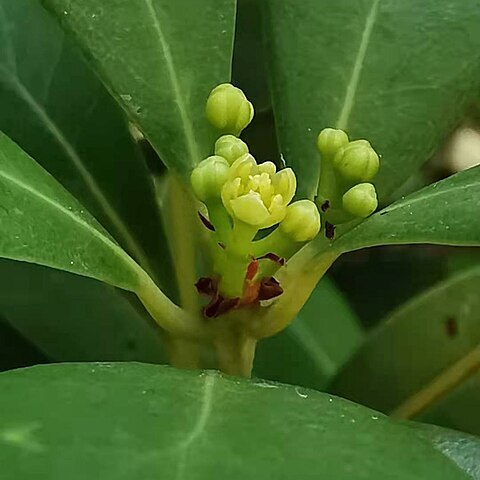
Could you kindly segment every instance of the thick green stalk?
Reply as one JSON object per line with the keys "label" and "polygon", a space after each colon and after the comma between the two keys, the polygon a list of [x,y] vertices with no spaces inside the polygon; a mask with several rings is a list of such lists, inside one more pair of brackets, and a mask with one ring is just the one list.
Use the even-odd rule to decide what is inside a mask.
{"label": "thick green stalk", "polygon": [[240,376],[249,378],[251,376],[257,340],[254,338],[245,334],[244,330],[233,328],[221,329],[217,334],[214,341],[217,354],[218,365],[221,371],[230,375]]}

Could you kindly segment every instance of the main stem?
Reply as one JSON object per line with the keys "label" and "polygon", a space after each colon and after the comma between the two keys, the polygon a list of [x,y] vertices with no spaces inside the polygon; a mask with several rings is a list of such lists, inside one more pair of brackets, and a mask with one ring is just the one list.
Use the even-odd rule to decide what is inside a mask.
{"label": "main stem", "polygon": [[241,331],[232,328],[220,331],[216,337],[214,343],[217,353],[217,357],[219,368],[225,373],[232,375],[250,378],[251,375],[257,340]]}

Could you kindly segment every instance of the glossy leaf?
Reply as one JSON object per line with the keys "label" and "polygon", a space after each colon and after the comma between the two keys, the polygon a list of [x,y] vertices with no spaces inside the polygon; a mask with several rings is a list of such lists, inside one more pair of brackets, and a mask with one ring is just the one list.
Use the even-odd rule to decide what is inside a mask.
{"label": "glossy leaf", "polygon": [[332,377],[349,358],[362,341],[363,333],[356,317],[345,299],[332,282],[328,278],[324,278],[318,285],[294,322],[284,331],[270,338],[263,340],[258,344],[255,359],[254,375],[259,377],[312,388],[319,390],[324,389]]}
{"label": "glossy leaf", "polygon": [[[478,266],[445,281],[407,303],[385,319],[339,374],[330,390],[342,396],[385,412],[392,411],[426,387],[440,375],[470,353],[480,342],[480,268]],[[470,372],[458,371],[458,378],[461,383],[463,375]],[[427,403],[424,408],[431,407]],[[433,398],[434,402],[440,400]]]}
{"label": "glossy leaf", "polygon": [[125,293],[101,282],[53,269],[20,262],[0,260],[0,309],[10,325],[53,361],[126,361],[137,360],[155,363],[165,362],[164,350],[158,329],[151,319],[146,319],[135,306],[135,297],[127,298]]}
{"label": "glossy leaf", "polygon": [[88,212],[52,177],[5,135],[0,133],[0,257],[40,264],[98,279],[127,290],[133,290],[139,285],[141,274],[145,275],[135,262],[128,256]]}
{"label": "glossy leaf", "polygon": [[373,411],[321,393],[270,383],[256,383],[223,377],[213,372],[199,373],[141,364],[66,364],[12,371],[0,375],[0,460],[5,479],[23,480],[36,475],[54,480],[67,477],[71,480],[100,477],[105,480],[117,478],[192,478],[201,479],[224,478],[235,479],[299,478],[366,479],[371,480],[435,478],[441,480],[465,480],[470,477],[423,436]]}
{"label": "glossy leaf", "polygon": [[382,166],[376,183],[381,197],[385,197],[404,182],[422,164],[457,123],[469,105],[477,98],[480,85],[480,65],[477,54],[480,49],[480,2],[476,0],[453,2],[449,0],[358,0],[338,0],[333,3],[328,0],[266,0],[266,41],[270,51],[270,65],[273,100],[282,151],[287,162],[298,174],[300,196],[314,196],[316,189],[320,163],[315,148],[315,136],[324,127],[345,128],[353,139],[368,138],[382,156]]}
{"label": "glossy leaf", "polygon": [[442,181],[433,184],[393,204],[372,216],[339,238],[334,244],[337,249],[343,252],[355,250],[366,247],[388,244],[410,244],[423,243],[453,245],[465,245],[476,246],[480,245],[480,167],[475,167],[454,175]]}
{"label": "glossy leaf", "polygon": [[4,317],[0,317],[0,371],[29,366],[41,363],[47,363],[48,359],[36,348],[9,325]]}
{"label": "glossy leaf", "polygon": [[114,0],[109,2],[108,6],[96,0],[84,0],[78,3],[67,0],[43,0],[44,4],[56,15],[66,30],[73,34],[95,66],[106,84],[134,123],[138,124],[168,166],[184,174],[210,152],[216,131],[209,127],[204,115],[205,101],[212,88],[218,84],[229,81],[230,77],[235,9],[235,0],[180,0],[173,2],[166,0]]}
{"label": "glossy leaf", "polygon": [[0,129],[16,142],[72,193],[104,226],[128,252],[148,270],[161,279],[171,278],[169,257],[155,200],[152,183],[145,165],[131,137],[121,111],[96,76],[88,67],[54,21],[36,0],[0,0],[0,37],[2,44],[0,51]]}

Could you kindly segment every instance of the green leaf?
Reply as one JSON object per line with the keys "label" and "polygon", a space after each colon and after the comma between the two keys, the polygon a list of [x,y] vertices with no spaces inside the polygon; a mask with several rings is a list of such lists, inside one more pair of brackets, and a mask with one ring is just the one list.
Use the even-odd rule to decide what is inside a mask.
{"label": "green leaf", "polygon": [[316,288],[296,319],[288,328],[279,334],[259,342],[255,358],[254,374],[259,377],[317,389],[324,389],[333,376],[348,359],[352,353],[361,344],[363,333],[355,315],[342,295],[328,278],[323,278]]}
{"label": "green leaf", "polygon": [[397,414],[403,416],[415,415],[435,404],[453,388],[457,388],[474,372],[469,362],[464,362],[480,342],[480,268],[478,266],[443,282],[413,299],[386,318],[348,363],[335,380],[330,391],[384,412],[389,412],[401,406],[402,413],[397,409]]}
{"label": "green leaf", "polygon": [[405,424],[412,428],[418,434],[431,441],[436,447],[439,450],[451,459],[464,470],[475,480],[480,480],[480,442],[479,438],[462,433],[427,424],[409,422]]}
{"label": "green leaf", "polygon": [[424,479],[455,480],[471,478],[433,445],[432,441],[404,426],[363,407],[313,391],[270,383],[255,383],[221,376],[212,372],[200,373],[142,364],[64,364],[8,372],[0,374],[0,460],[6,480],[21,480],[34,477],[73,480],[100,477],[104,480],[122,478],[193,478],[200,479],[227,478],[231,480],[282,478],[352,480]]}
{"label": "green leaf", "polygon": [[[480,403],[480,375],[477,370],[474,374],[470,376],[454,389],[450,392],[440,399],[427,410],[419,415],[418,418],[425,422],[432,423],[464,431],[476,435],[480,435],[480,416],[478,406]],[[477,463],[477,472],[480,479],[480,464]]]}
{"label": "green leaf", "polygon": [[96,0],[83,0],[79,3],[68,0],[43,0],[43,2],[60,20],[65,29],[72,33],[93,63],[110,90],[126,111],[133,122],[138,124],[167,166],[185,174],[204,157],[211,152],[215,133],[208,125],[204,115],[205,102],[210,90],[218,84],[229,81],[230,77],[235,10],[235,0],[180,0],[173,2],[166,0],[111,0],[107,6]]}
{"label": "green leaf", "polygon": [[164,350],[158,328],[135,307],[135,297],[127,298],[124,293],[108,285],[76,275],[28,263],[0,260],[0,310],[11,325],[48,357],[56,361],[126,361],[137,360],[155,363],[165,363]]}
{"label": "green leaf", "polygon": [[476,246],[480,245],[480,218],[478,214],[480,210],[480,167],[475,167],[456,174],[442,181],[433,184],[387,207],[338,238],[334,245],[339,251],[344,252],[385,244],[409,244],[424,243],[450,245],[465,245]]}
{"label": "green leaf", "polygon": [[81,202],[143,267],[161,279],[171,279],[169,256],[155,199],[152,182],[146,167],[131,137],[121,111],[96,76],[91,71],[54,21],[35,0],[0,0],[0,37],[3,47],[0,51],[0,129],[21,146]]}
{"label": "green leaf", "polygon": [[40,264],[94,278],[133,292],[140,284],[145,274],[131,258],[118,245],[88,212],[52,177],[5,135],[0,133],[0,224],[1,228],[0,249],[0,257]]}
{"label": "green leaf", "polygon": [[478,96],[480,81],[480,66],[477,53],[480,49],[480,5],[478,0],[455,2],[448,0],[358,0],[340,0],[333,2],[326,0],[267,0],[265,15],[267,45],[270,49],[272,95],[283,155],[297,173],[300,196],[312,197],[316,191],[319,169],[318,155],[315,148],[315,137],[323,127],[345,128],[353,139],[368,138],[382,156],[382,165],[376,181],[380,195],[383,199],[407,179],[430,155],[461,118],[467,108]]}
{"label": "green leaf", "polygon": [[48,359],[37,349],[31,344],[9,325],[6,319],[0,316],[0,371],[23,367],[48,362]]}
{"label": "green leaf", "polygon": [[255,127],[259,112],[263,113],[267,110],[271,110],[271,99],[266,71],[267,61],[262,39],[261,3],[256,0],[237,0],[237,9],[232,75],[234,84],[241,88],[254,106],[257,114],[256,120],[250,128]]}

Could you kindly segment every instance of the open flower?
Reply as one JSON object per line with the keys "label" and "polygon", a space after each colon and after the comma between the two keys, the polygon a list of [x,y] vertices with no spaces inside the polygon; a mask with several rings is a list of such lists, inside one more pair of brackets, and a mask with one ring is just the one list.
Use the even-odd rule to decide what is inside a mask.
{"label": "open flower", "polygon": [[286,209],[295,194],[296,186],[296,178],[292,169],[286,168],[276,172],[276,166],[271,162],[265,162],[258,165],[252,155],[246,154],[239,158],[231,165],[228,178],[222,189],[222,200],[225,207],[232,217],[259,229],[270,227],[282,221],[286,214]]}

